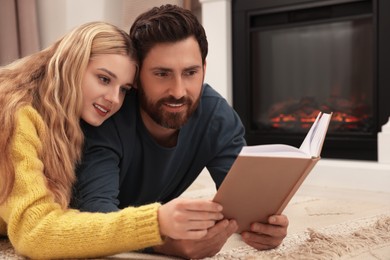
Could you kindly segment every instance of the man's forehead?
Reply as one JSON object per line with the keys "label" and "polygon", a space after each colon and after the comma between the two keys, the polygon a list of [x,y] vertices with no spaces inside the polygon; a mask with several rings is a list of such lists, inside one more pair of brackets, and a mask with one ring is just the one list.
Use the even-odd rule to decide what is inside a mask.
{"label": "man's forehead", "polygon": [[143,61],[143,66],[146,66],[150,68],[156,68],[167,69],[167,70],[180,68],[182,69],[202,66],[202,58],[200,50],[198,45],[196,41],[189,40],[184,42],[183,41],[172,43],[166,43],[155,45],[148,53],[145,57]]}

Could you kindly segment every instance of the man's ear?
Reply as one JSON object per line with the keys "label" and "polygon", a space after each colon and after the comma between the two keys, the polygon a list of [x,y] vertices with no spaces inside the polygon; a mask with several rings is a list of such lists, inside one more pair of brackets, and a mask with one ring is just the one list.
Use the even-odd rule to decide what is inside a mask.
{"label": "man's ear", "polygon": [[[138,85],[140,84],[140,80],[138,77],[136,81],[133,85],[132,88],[138,90]],[[139,75],[138,76],[139,78]]]}
{"label": "man's ear", "polygon": [[203,80],[204,82],[206,71],[206,64],[207,66],[206,58],[203,65]]}
{"label": "man's ear", "polygon": [[135,80],[136,78],[135,82],[132,87],[133,88],[137,90],[138,90],[138,86],[140,83],[140,74],[141,74],[140,70],[140,66],[138,65],[136,65],[136,73]]}

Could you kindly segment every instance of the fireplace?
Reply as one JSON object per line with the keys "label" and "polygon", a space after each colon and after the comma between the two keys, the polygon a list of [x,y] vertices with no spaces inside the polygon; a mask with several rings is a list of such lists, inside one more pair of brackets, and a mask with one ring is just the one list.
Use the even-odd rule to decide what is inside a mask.
{"label": "fireplace", "polygon": [[322,157],[327,158],[370,160],[377,160],[377,133],[390,116],[390,50],[390,0],[279,0],[238,0],[232,2],[233,32],[233,106],[239,114],[246,128],[246,137],[248,144],[282,143],[299,146],[319,111],[334,112],[323,149]]}

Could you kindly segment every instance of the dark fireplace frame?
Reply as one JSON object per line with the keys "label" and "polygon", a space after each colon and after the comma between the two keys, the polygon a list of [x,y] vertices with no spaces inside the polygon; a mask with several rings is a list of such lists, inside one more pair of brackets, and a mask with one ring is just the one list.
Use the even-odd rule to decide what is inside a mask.
{"label": "dark fireplace frame", "polygon": [[372,10],[374,30],[373,38],[374,46],[374,69],[373,89],[374,119],[375,133],[362,136],[346,135],[348,136],[328,135],[324,144],[322,154],[322,158],[354,159],[361,160],[377,160],[377,134],[380,130],[382,125],[387,122],[390,115],[390,48],[390,0],[281,0],[277,1],[273,0],[232,0],[232,24],[233,46],[233,106],[240,116],[246,129],[246,139],[249,145],[275,143],[281,143],[299,146],[305,136],[300,134],[292,135],[270,134],[262,132],[251,127],[251,105],[250,82],[251,78],[250,71],[250,36],[249,29],[250,15],[254,12],[266,12],[268,9],[285,11],[328,6],[337,4],[341,4],[357,2],[368,2],[372,4]]}

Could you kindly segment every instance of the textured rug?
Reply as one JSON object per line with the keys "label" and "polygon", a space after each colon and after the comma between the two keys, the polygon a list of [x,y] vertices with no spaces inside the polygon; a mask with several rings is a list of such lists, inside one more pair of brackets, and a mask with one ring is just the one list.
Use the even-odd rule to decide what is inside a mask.
{"label": "textured rug", "polygon": [[[309,228],[303,233],[289,235],[281,246],[276,249],[265,251],[258,251],[248,246],[242,246],[221,252],[215,256],[207,259],[224,260],[243,259],[247,260],[258,259],[297,259],[301,260],[330,259],[390,259],[390,215],[382,215],[340,224],[316,230]],[[0,239],[0,259],[26,259],[16,255],[10,243],[5,239]],[[162,256],[133,253],[128,253],[109,257],[113,259],[177,259]]]}
{"label": "textured rug", "polygon": [[306,233],[292,234],[287,237],[281,246],[276,249],[265,251],[258,251],[248,246],[243,246],[222,252],[212,258],[206,258],[209,259],[297,259],[301,260],[306,259],[359,259],[386,259],[390,259],[390,215],[384,215],[340,224],[316,230],[309,228]]}
{"label": "textured rug", "polygon": [[[260,259],[285,259],[320,260],[335,259],[364,260],[371,259],[390,260],[390,194],[386,193],[338,189],[326,187],[318,187],[303,185],[296,195],[289,204],[284,212],[289,218],[290,223],[287,237],[278,248],[266,251],[258,251],[246,245],[237,234],[233,235],[219,253],[206,260],[239,259],[247,260]],[[197,198],[212,198],[216,192],[209,177],[202,176],[184,193],[182,197]],[[128,252],[101,259],[142,259],[161,260],[178,258],[156,255]],[[16,255],[7,239],[0,239],[0,259],[26,259]]]}

